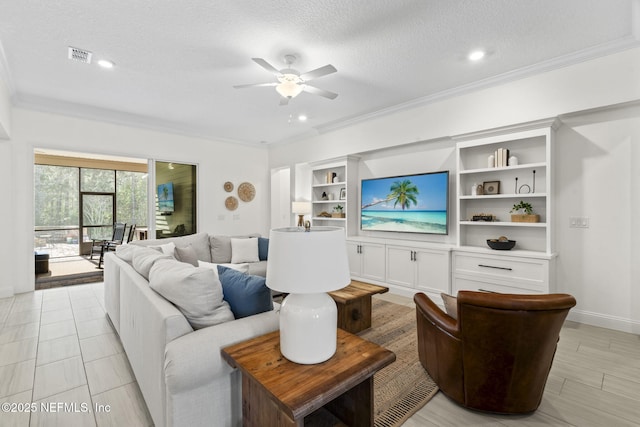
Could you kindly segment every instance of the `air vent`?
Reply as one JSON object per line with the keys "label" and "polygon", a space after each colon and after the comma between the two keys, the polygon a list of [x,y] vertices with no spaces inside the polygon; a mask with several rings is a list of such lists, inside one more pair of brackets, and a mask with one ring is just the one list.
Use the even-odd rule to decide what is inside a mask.
{"label": "air vent", "polygon": [[92,52],[85,50],[69,46],[68,51],[68,59],[89,64],[91,63]]}

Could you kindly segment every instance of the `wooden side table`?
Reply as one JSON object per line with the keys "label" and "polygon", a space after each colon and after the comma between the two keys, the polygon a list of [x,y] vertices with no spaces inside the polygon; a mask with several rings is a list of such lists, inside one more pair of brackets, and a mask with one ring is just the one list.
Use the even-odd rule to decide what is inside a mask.
{"label": "wooden side table", "polygon": [[232,366],[242,372],[243,425],[264,427],[303,426],[305,422],[320,416],[316,411],[327,411],[349,426],[373,426],[373,374],[396,360],[395,353],[338,328],[337,353],[326,362],[312,365],[297,364],[286,359],[280,352],[280,338],[279,331],[268,334],[222,349],[222,357]]}
{"label": "wooden side table", "polygon": [[352,333],[357,333],[371,327],[372,303],[371,297],[376,294],[380,294],[388,292],[388,288],[384,287],[357,281],[351,281],[350,285],[342,289],[329,293],[336,303],[338,311],[338,327]]}

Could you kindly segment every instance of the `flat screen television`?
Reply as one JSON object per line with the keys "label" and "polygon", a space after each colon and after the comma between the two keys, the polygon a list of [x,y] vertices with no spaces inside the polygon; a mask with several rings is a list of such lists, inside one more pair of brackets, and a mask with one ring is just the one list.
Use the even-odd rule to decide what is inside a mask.
{"label": "flat screen television", "polygon": [[428,173],[369,179],[361,180],[361,214],[360,223],[362,231],[384,231],[410,233],[448,234],[448,215],[449,171],[441,171]]}
{"label": "flat screen television", "polygon": [[173,213],[175,209],[174,200],[174,190],[172,181],[164,184],[159,184],[157,187],[158,209],[160,213]]}

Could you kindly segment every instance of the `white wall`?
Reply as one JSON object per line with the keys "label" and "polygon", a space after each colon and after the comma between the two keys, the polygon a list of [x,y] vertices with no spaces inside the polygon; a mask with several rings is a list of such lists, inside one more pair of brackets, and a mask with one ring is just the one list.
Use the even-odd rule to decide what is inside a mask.
{"label": "white wall", "polygon": [[[0,77],[0,139],[8,139],[11,134],[11,107],[9,91],[4,81]],[[0,53],[1,51],[1,45],[0,47]]]}
{"label": "white wall", "polygon": [[[6,232],[13,233],[12,238],[7,238],[11,250],[2,249],[6,256],[0,256],[0,290],[10,287],[17,293],[34,290],[33,222],[33,148],[43,148],[147,158],[197,164],[199,189],[198,210],[198,230],[222,234],[238,234],[252,232],[268,234],[269,220],[269,179],[267,150],[261,147],[257,148],[146,130],[59,115],[14,108],[12,112],[12,139],[7,142],[0,142],[0,177],[6,176],[6,170],[11,170],[11,179],[1,181],[5,186],[5,197],[9,194],[13,195],[13,201],[3,207],[10,212],[1,213]],[[256,197],[250,204],[240,201],[237,211],[229,212],[224,205],[224,199],[230,195],[223,190],[224,181],[232,181],[236,189],[241,182],[247,181],[253,183],[256,189]]]}
{"label": "white wall", "polygon": [[[571,315],[574,320],[640,333],[640,240],[640,227],[637,222],[640,217],[640,105],[627,108],[565,118],[564,124],[557,132],[556,171],[556,244],[559,255],[557,280],[560,289],[576,296],[578,305]],[[589,217],[589,229],[569,228],[569,217]]]}
{"label": "white wall", "polygon": [[[403,162],[410,158],[402,151],[419,140],[417,146],[427,148],[434,141],[452,136],[558,116],[567,121],[557,133],[556,182],[556,246],[558,250],[558,291],[572,293],[578,301],[578,306],[570,313],[570,318],[591,324],[640,333],[640,276],[638,264],[638,228],[633,222],[640,216],[640,178],[639,173],[640,113],[634,105],[593,114],[586,111],[640,100],[640,49],[636,48],[601,58],[406,110],[393,112],[319,135],[288,144],[271,147],[269,161],[272,168],[356,154],[370,156],[370,165],[359,173],[385,175],[390,171],[404,170]],[[585,230],[568,229],[569,216],[585,216],[591,219],[590,228]],[[565,115],[582,111],[579,115]]]}

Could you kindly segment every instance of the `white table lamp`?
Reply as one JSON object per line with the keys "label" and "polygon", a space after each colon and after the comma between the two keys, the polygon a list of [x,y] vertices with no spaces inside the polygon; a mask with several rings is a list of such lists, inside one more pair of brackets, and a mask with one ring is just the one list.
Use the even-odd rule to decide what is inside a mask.
{"label": "white table lamp", "polygon": [[311,213],[312,209],[311,202],[297,201],[292,201],[292,213],[297,214],[298,218],[297,227],[304,227],[304,216]]}
{"label": "white table lamp", "polygon": [[282,354],[292,362],[303,364],[313,364],[325,361],[332,357],[336,350],[337,334],[337,309],[334,300],[326,293],[346,287],[351,282],[348,264],[344,229],[333,227],[312,227],[309,232],[295,227],[271,230],[269,241],[269,262],[266,279],[267,286],[271,289],[290,294],[283,301],[280,311],[280,345]]}

